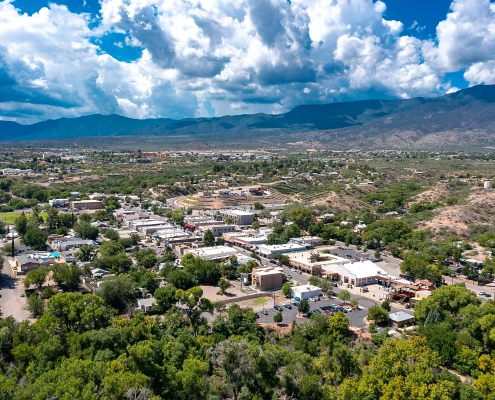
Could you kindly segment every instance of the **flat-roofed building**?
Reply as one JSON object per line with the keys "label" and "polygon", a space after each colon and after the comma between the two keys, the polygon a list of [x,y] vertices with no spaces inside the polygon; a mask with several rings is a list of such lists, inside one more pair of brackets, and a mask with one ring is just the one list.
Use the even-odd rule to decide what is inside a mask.
{"label": "flat-roofed building", "polygon": [[237,227],[236,225],[220,225],[216,224],[218,225],[202,226],[199,228],[200,232],[205,233],[209,230],[211,231],[214,237],[221,237],[223,234],[232,232],[236,231]]}
{"label": "flat-roofed building", "polygon": [[95,210],[104,209],[105,207],[104,203],[102,201],[96,200],[81,200],[79,201],[72,201],[70,204],[71,208],[81,210]]}
{"label": "flat-roofed building", "polygon": [[309,285],[304,285],[296,286],[292,287],[292,291],[291,293],[293,298],[298,301],[307,300],[312,297],[319,296],[322,294],[322,289],[316,286],[311,285],[307,284]]}
{"label": "flat-roofed building", "polygon": [[282,271],[272,268],[261,268],[253,269],[252,274],[252,282],[254,287],[262,291],[277,289],[281,288],[283,284],[283,277],[284,275]]}
{"label": "flat-roofed building", "polygon": [[306,245],[299,244],[295,243],[286,243],[288,244],[272,245],[258,245],[257,253],[265,257],[269,258],[273,258],[275,255],[295,252],[299,252],[307,250]]}
{"label": "flat-roofed building", "polygon": [[352,285],[361,286],[378,283],[379,281],[383,282],[387,282],[391,280],[391,277],[382,269],[371,261],[368,260],[360,262],[352,262],[345,264],[331,264],[322,266],[322,276],[336,276],[338,280],[344,283],[348,283]]}
{"label": "flat-roofed building", "polygon": [[222,260],[230,258],[230,256],[239,254],[236,249],[226,246],[213,246],[211,247],[206,247],[195,249],[190,249],[186,251],[186,254],[191,254],[195,257],[197,257],[208,260]]}
{"label": "flat-roofed building", "polygon": [[229,217],[234,218],[235,222],[236,225],[243,226],[248,226],[252,224],[254,222],[255,218],[255,213],[251,211],[239,210],[221,210],[220,213],[224,218]]}
{"label": "flat-roofed building", "polygon": [[335,264],[342,264],[349,263],[348,259],[323,252],[326,248],[320,248],[322,249],[292,253],[288,255],[291,266],[292,266],[304,272],[314,275],[320,275],[326,267]]}

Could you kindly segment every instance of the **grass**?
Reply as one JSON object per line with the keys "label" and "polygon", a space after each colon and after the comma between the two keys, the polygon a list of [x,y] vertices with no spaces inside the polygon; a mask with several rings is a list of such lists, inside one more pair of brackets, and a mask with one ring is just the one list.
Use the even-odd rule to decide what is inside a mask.
{"label": "grass", "polygon": [[255,298],[254,303],[256,305],[262,305],[268,302],[268,299],[265,297],[260,297],[256,299]]}
{"label": "grass", "polygon": [[[7,224],[13,224],[15,220],[21,213],[22,212],[12,212],[10,213],[0,213],[0,219],[4,220]],[[40,215],[42,217],[46,220],[47,215],[45,212],[41,212]],[[27,218],[29,219],[30,213],[26,213]]]}

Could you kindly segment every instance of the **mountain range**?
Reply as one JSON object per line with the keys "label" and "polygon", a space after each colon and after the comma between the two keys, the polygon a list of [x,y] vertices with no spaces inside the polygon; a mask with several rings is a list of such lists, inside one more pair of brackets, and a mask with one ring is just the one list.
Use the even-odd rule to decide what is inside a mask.
{"label": "mountain range", "polygon": [[117,115],[91,115],[75,118],[65,118],[24,125],[9,121],[0,121],[0,140],[4,142],[19,141],[46,141],[76,144],[115,143],[141,144],[152,143],[186,145],[191,143],[218,146],[229,146],[238,145],[256,147],[263,145],[292,146],[319,148],[415,148],[476,147],[493,146],[495,142],[495,85],[480,85],[435,98],[421,98],[386,100],[370,100],[314,105],[301,105],[286,113],[277,115],[257,114],[176,120],[168,119],[133,119]]}

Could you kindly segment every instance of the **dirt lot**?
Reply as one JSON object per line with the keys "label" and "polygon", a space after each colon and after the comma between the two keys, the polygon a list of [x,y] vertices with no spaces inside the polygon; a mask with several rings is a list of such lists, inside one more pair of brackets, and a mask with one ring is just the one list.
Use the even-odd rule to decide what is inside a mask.
{"label": "dirt lot", "polygon": [[0,292],[1,296],[0,301],[0,307],[3,317],[12,316],[18,321],[22,321],[27,319],[30,320],[28,312],[24,310],[26,303],[26,298],[19,295],[24,292],[24,287],[22,278],[12,276],[11,270],[7,260],[4,263],[0,277]]}

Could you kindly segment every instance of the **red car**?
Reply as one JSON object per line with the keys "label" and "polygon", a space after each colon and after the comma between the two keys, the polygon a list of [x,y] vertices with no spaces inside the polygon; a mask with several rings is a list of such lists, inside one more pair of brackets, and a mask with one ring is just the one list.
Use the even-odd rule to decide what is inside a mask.
{"label": "red car", "polygon": [[344,303],[339,303],[339,307],[340,305],[342,307],[348,305]]}

